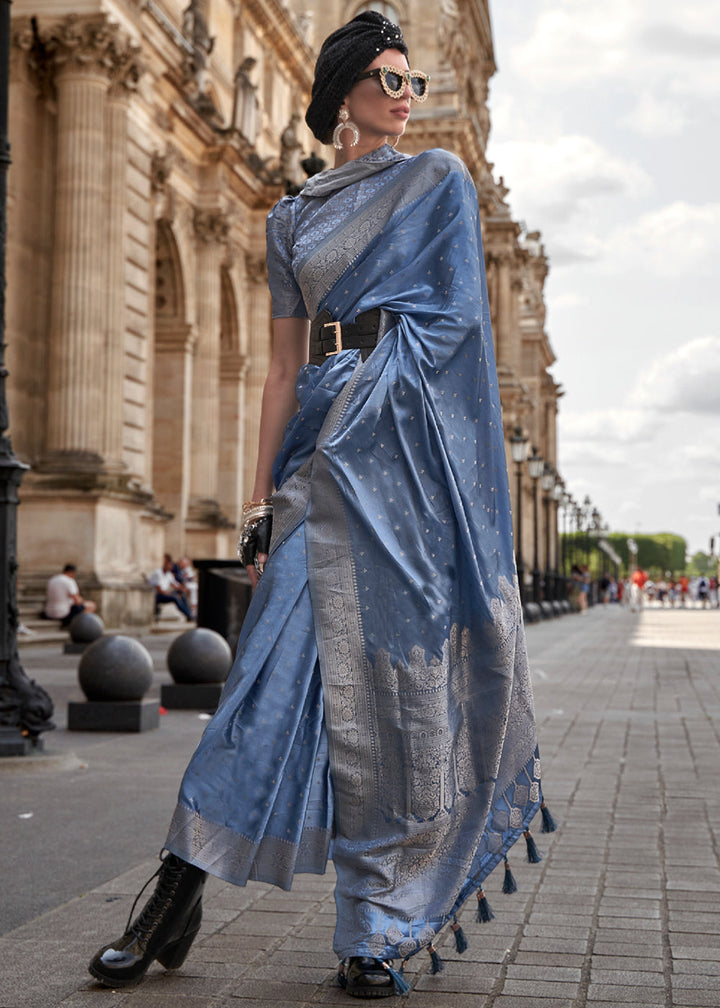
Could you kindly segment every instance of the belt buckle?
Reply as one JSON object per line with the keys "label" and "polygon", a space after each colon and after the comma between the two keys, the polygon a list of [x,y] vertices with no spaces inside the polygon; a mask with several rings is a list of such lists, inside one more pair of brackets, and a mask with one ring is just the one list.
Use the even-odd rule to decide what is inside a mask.
{"label": "belt buckle", "polygon": [[342,340],[342,333],[340,321],[332,321],[323,324],[322,329],[330,328],[334,330],[335,349],[330,351],[325,351],[324,357],[336,355],[343,349]]}

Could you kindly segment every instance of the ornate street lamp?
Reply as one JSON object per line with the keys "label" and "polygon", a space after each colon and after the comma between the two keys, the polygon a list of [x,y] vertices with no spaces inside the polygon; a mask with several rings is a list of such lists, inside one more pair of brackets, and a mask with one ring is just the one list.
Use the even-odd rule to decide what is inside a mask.
{"label": "ornate street lamp", "polygon": [[10,42],[10,0],[0,0],[0,559],[0,756],[26,755],[33,747],[42,748],[38,734],[51,728],[52,701],[44,690],[28,680],[20,663],[17,644],[18,611],[17,606],[17,536],[16,525],[19,485],[26,466],[16,458],[6,432],[9,426],[5,384],[7,374],[4,361],[5,340],[6,220],[7,171],[11,161],[8,137],[8,109]]}
{"label": "ornate street lamp", "polygon": [[524,602],[524,566],[522,552],[522,467],[528,456],[528,439],[520,427],[515,427],[513,434],[510,439],[512,460],[515,464],[516,480],[516,515],[515,544],[516,564],[518,576],[521,606]]}
{"label": "ornate street lamp", "polygon": [[551,463],[545,461],[541,478],[541,485],[543,492],[544,524],[544,554],[543,595],[544,599],[549,600],[554,596],[553,587],[554,587],[551,569],[550,540],[550,505],[555,484],[555,470]]}
{"label": "ornate street lamp", "polygon": [[0,0],[0,554],[2,558],[0,570],[0,756],[26,755],[32,748],[41,749],[40,733],[51,728],[52,701],[46,692],[28,679],[20,663],[17,645],[18,612],[17,607],[17,533],[16,524],[19,486],[26,466],[16,458],[6,432],[9,427],[5,382],[7,375],[4,363],[5,337],[5,298],[6,208],[7,172],[11,161],[7,130],[8,116],[10,22],[10,3],[6,0]]}
{"label": "ornate street lamp", "polygon": [[556,474],[556,479],[552,494],[554,505],[554,553],[553,572],[555,588],[554,597],[558,602],[563,598],[560,553],[560,528],[559,511],[561,504],[564,499],[564,483],[559,474]]}
{"label": "ornate street lamp", "polygon": [[533,483],[533,526],[534,560],[532,575],[533,601],[538,604],[540,600],[540,580],[538,538],[538,482],[543,472],[544,466],[544,461],[534,445],[533,454],[528,460],[528,471]]}
{"label": "ornate street lamp", "polygon": [[571,566],[578,565],[578,556],[581,555],[580,535],[582,528],[583,511],[582,507],[578,502],[574,502],[572,512],[572,517],[574,517],[575,527],[573,538],[572,547]]}
{"label": "ornate street lamp", "polygon": [[582,513],[584,521],[585,533],[585,562],[589,567],[589,554],[590,548],[589,535],[589,531],[591,523],[592,509],[592,502],[587,494],[583,500]]}
{"label": "ornate street lamp", "polygon": [[570,545],[568,542],[568,535],[571,530],[572,514],[574,503],[572,496],[568,491],[564,491],[562,499],[563,517],[562,550],[562,569],[563,575],[566,580],[566,589],[567,587],[567,579],[569,575],[569,567]]}

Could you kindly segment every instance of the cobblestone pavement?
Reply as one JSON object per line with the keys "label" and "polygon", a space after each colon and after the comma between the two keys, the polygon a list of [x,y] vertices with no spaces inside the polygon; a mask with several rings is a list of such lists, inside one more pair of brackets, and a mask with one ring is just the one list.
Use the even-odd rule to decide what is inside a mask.
{"label": "cobblestone pavement", "polygon": [[[429,976],[429,958],[420,953],[407,966],[411,1008],[609,1008],[613,1006],[720,1007],[720,791],[720,611],[648,608],[637,614],[609,606],[528,628],[547,800],[561,828],[543,836],[538,819],[533,831],[544,858],[539,865],[526,864],[522,840],[510,858],[520,891],[510,897],[501,894],[502,871],[495,872],[485,888],[497,918],[488,924],[475,923],[470,906],[460,917],[470,948],[460,957],[450,935],[440,947],[445,971]],[[202,931],[182,969],[170,974],[155,965],[139,988],[114,993],[97,986],[85,972],[85,964],[98,945],[120,935],[133,897],[157,865],[148,854],[112,878],[103,864],[105,881],[84,892],[75,885],[72,897],[0,936],[0,1008],[276,1008],[352,1004],[334,984],[332,875],[298,877],[290,894],[259,883],[240,889],[210,879]],[[57,733],[62,756],[97,763],[110,746],[141,761],[143,752],[154,755],[164,772],[179,774],[200,727],[184,715],[168,714],[157,731],[129,740],[109,735],[100,743]],[[54,774],[57,792],[71,770],[4,769],[0,763],[0,792],[12,781],[27,803],[43,795],[38,781]],[[88,816],[108,828],[105,806],[115,800],[105,786]],[[109,838],[96,834],[91,848],[84,850],[86,878],[96,879],[92,849],[101,852]],[[67,842],[61,825],[44,836],[46,855]],[[21,860],[17,869],[32,887],[34,870]],[[165,756],[158,756],[157,740],[165,738]]]}

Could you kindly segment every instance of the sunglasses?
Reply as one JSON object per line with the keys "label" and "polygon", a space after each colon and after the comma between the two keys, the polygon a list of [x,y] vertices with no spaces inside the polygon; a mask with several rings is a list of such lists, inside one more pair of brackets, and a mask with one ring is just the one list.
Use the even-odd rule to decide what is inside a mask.
{"label": "sunglasses", "polygon": [[386,95],[392,98],[402,98],[406,84],[410,86],[410,97],[419,102],[424,102],[428,95],[428,87],[430,76],[422,72],[414,70],[401,70],[397,68],[388,66],[383,66],[361,73],[355,78],[356,82],[375,77],[379,77],[382,89]]}

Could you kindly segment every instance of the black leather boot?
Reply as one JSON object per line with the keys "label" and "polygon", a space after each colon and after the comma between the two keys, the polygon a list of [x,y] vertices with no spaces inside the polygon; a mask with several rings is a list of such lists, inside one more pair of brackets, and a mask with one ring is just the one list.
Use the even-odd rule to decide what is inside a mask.
{"label": "black leather boot", "polygon": [[395,985],[392,977],[383,966],[382,962],[374,958],[357,956],[350,958],[345,976],[345,993],[351,996],[363,998],[374,998],[391,996],[396,993]]}
{"label": "black leather boot", "polygon": [[99,950],[89,964],[89,973],[106,986],[118,988],[137,984],[155,959],[167,969],[176,969],[182,965],[199,930],[202,916],[201,901],[206,872],[169,853],[157,873],[158,879],[155,890],[140,914],[119,940]]}

